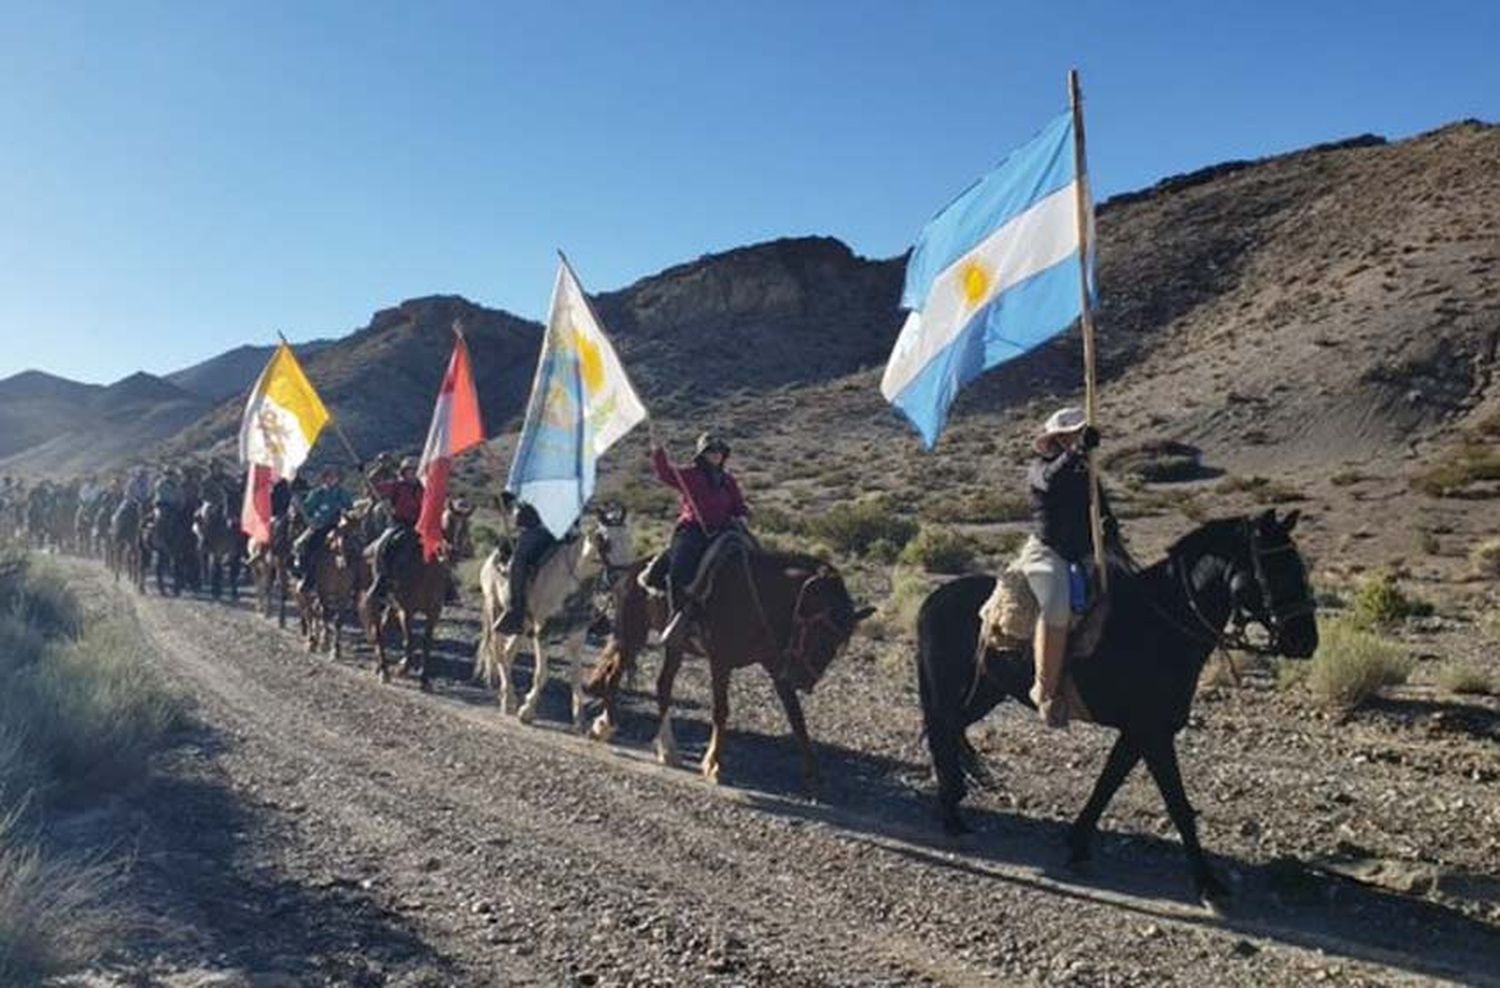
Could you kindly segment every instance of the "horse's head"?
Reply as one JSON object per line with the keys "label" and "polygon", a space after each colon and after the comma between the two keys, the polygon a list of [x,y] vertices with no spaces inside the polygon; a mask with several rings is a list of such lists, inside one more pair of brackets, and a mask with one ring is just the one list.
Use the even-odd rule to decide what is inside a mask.
{"label": "horse's head", "polygon": [[1301,514],[1295,510],[1279,518],[1273,508],[1245,521],[1246,553],[1235,562],[1229,579],[1236,624],[1254,622],[1265,628],[1270,636],[1272,650],[1287,657],[1308,658],[1317,650],[1318,640],[1314,598],[1307,577],[1305,564],[1291,536]]}
{"label": "horse's head", "polygon": [[805,691],[811,691],[831,663],[846,645],[859,622],[873,614],[875,609],[869,606],[856,607],[839,572],[830,564],[816,561],[812,567],[795,564],[786,567],[783,574],[797,585],[787,655],[787,676],[794,685]]}
{"label": "horse's head", "polygon": [[596,524],[586,537],[581,559],[608,569],[618,569],[629,565],[633,560],[633,545],[627,522],[627,510],[623,505],[609,504],[596,509],[594,513]]}
{"label": "horse's head", "polygon": [[441,521],[443,541],[446,551],[446,557],[450,562],[471,558],[474,553],[470,530],[470,519],[473,512],[473,506],[463,498],[449,498],[446,502]]}
{"label": "horse's head", "polygon": [[341,569],[353,569],[357,567],[364,548],[364,541],[361,535],[361,517],[351,510],[343,513],[328,537],[327,545],[337,567]]}

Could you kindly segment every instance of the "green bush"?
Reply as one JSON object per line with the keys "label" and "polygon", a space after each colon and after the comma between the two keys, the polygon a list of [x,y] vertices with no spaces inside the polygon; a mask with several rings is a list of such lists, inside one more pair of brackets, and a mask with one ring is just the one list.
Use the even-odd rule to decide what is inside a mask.
{"label": "green bush", "polygon": [[975,542],[971,537],[947,528],[923,526],[918,533],[900,552],[899,560],[903,563],[919,567],[930,573],[956,574],[966,572],[973,563],[975,554]]}
{"label": "green bush", "polygon": [[1261,476],[1245,477],[1230,477],[1220,482],[1217,488],[1219,493],[1246,493],[1258,504],[1272,505],[1306,500],[1306,496],[1290,485]]}
{"label": "green bush", "polygon": [[1320,627],[1320,640],[1317,652],[1307,665],[1306,684],[1313,694],[1327,705],[1343,710],[1351,710],[1363,704],[1382,688],[1407,682],[1413,663],[1400,647],[1348,621],[1334,620]]}
{"label": "green bush", "polygon": [[796,519],[788,512],[777,506],[768,504],[755,506],[752,522],[756,529],[762,531],[791,532],[797,528]]}
{"label": "green bush", "polygon": [[1463,662],[1452,662],[1440,667],[1437,676],[1438,687],[1449,693],[1458,694],[1488,695],[1495,692],[1493,680],[1488,673],[1474,665]]}
{"label": "green bush", "polygon": [[883,496],[838,504],[804,523],[802,527],[805,533],[824,542],[837,552],[845,555],[866,556],[877,542],[882,542],[901,549],[917,534],[919,526],[909,518],[896,513],[889,500]]}
{"label": "green bush", "polygon": [[1355,623],[1366,628],[1394,626],[1412,617],[1430,616],[1433,612],[1432,605],[1403,592],[1394,573],[1389,570],[1383,570],[1374,574],[1365,580],[1356,591],[1352,604],[1352,616]]}

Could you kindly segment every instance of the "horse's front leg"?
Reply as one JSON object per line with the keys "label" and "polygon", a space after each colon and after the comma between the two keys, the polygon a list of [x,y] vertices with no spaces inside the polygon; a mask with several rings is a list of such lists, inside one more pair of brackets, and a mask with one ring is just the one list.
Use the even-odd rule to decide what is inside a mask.
{"label": "horse's front leg", "polygon": [[519,635],[502,635],[495,633],[492,639],[492,648],[495,653],[494,660],[494,670],[497,681],[497,699],[500,705],[502,714],[508,716],[515,713],[517,705],[517,696],[513,684],[513,665],[521,640]]}
{"label": "horse's front leg", "polygon": [[726,734],[729,711],[729,683],[730,671],[727,665],[710,657],[710,665],[712,685],[712,729],[709,743],[702,762],[702,772],[707,781],[718,784],[721,780],[723,742]]}
{"label": "horse's front leg", "polygon": [[665,649],[662,666],[657,679],[658,728],[654,742],[658,763],[674,768],[679,762],[679,756],[675,741],[675,730],[671,713],[671,704],[676,676],[682,664],[683,652],[679,649]]}
{"label": "horse's front leg", "polygon": [[1099,820],[1107,806],[1126,778],[1142,756],[1140,746],[1130,733],[1122,732],[1117,738],[1088,801],[1071,826],[1067,836],[1070,866],[1080,866],[1090,858],[1092,841]]}
{"label": "horse's front leg", "polygon": [[1144,753],[1148,768],[1162,795],[1169,814],[1181,837],[1191,872],[1200,900],[1211,907],[1218,901],[1228,897],[1229,890],[1208,865],[1197,835],[1195,813],[1186,796],[1176,752],[1174,736],[1165,733],[1147,740]]}
{"label": "horse's front leg", "polygon": [[581,734],[587,732],[587,698],[583,690],[583,652],[587,629],[581,629],[576,631],[567,638],[564,648],[564,654],[571,667],[569,679],[571,688],[571,711],[575,730]]}
{"label": "horse's front leg", "polygon": [[816,797],[821,780],[818,764],[806,726],[805,716],[795,687],[785,680],[774,679],[775,688],[793,731],[802,761],[804,787],[809,797]]}
{"label": "horse's front leg", "polygon": [[533,723],[542,693],[545,688],[549,671],[548,655],[543,640],[543,629],[539,626],[533,627],[534,670],[533,682],[518,713],[518,719],[523,723]]}
{"label": "horse's front leg", "polygon": [[424,615],[422,644],[422,663],[419,684],[420,689],[425,692],[431,692],[431,655],[438,618],[438,613],[429,612]]}

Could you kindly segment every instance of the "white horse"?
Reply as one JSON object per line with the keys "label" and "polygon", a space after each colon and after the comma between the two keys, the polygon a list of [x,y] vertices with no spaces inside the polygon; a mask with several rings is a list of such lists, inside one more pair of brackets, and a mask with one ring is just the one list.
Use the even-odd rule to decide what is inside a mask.
{"label": "white horse", "polygon": [[[482,632],[476,655],[474,679],[496,689],[503,714],[515,712],[521,722],[531,724],[548,677],[548,655],[543,637],[549,623],[559,623],[564,635],[564,653],[571,663],[572,716],[575,728],[583,730],[586,698],[581,689],[583,671],[583,646],[592,614],[591,594],[596,577],[606,569],[621,569],[631,564],[632,548],[624,507],[595,511],[596,526],[586,534],[560,544],[530,574],[530,589],[526,596],[525,630],[519,635],[505,635],[493,630],[507,595],[507,569],[499,549],[493,550],[481,568]],[[529,634],[533,644],[534,672],[531,688],[517,711],[512,684],[512,666],[521,642]]]}

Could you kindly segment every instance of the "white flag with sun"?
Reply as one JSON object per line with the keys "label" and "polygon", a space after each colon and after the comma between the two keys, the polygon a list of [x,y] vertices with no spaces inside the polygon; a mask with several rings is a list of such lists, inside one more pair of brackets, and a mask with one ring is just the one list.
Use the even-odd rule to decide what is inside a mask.
{"label": "white flag with sun", "polygon": [[545,526],[560,538],[578,517],[594,489],[596,459],[646,417],[645,410],[566,260],[560,264],[553,292],[547,328],[523,430],[506,487],[536,508]]}

